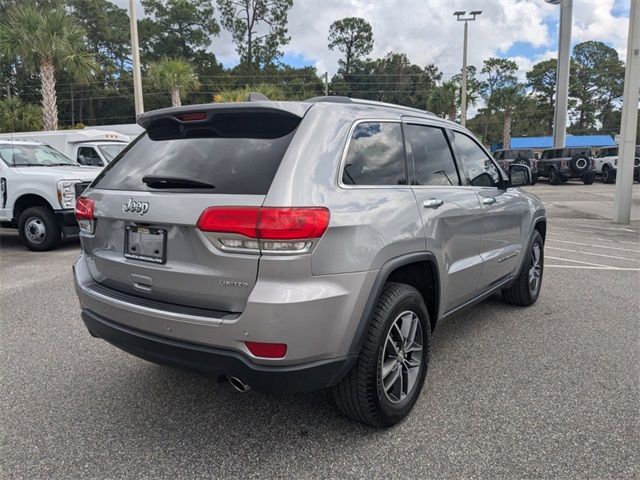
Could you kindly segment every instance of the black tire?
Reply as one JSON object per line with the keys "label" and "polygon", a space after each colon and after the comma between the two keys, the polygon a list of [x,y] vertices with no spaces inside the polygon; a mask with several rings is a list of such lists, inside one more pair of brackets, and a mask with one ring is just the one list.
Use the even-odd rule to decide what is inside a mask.
{"label": "black tire", "polygon": [[[517,278],[510,287],[502,290],[502,297],[504,301],[510,304],[522,306],[529,306],[536,302],[539,295],[542,283],[544,267],[544,243],[541,234],[536,230],[533,235],[530,244],[526,253],[527,258],[523,267]],[[535,248],[539,248],[539,253],[538,260],[539,270],[535,269],[537,273],[537,280],[535,288],[532,290],[531,281],[531,272],[534,266]]]}
{"label": "black tire", "polygon": [[[429,316],[422,295],[413,287],[405,284],[389,282],[385,287],[372,314],[369,327],[359,357],[351,370],[341,382],[333,388],[333,395],[338,409],[349,417],[357,421],[377,427],[390,427],[399,422],[410,412],[421,392],[428,366],[431,335]],[[384,389],[382,379],[382,364],[388,337],[393,326],[405,310],[414,313],[417,317],[422,333],[422,351],[412,353],[420,356],[418,370],[413,385],[404,398],[394,403]],[[404,378],[402,368],[398,365],[399,374]],[[407,358],[410,362],[409,354],[403,354],[402,359]]]}
{"label": "black tire", "polygon": [[531,177],[531,185],[535,185],[537,182],[538,178],[538,174],[532,174]]}
{"label": "black tire", "polygon": [[610,184],[614,183],[616,178],[615,173],[608,165],[604,165],[602,170],[602,174],[603,182],[606,184]]}
{"label": "black tire", "polygon": [[53,249],[59,244],[61,237],[61,231],[53,213],[49,208],[42,206],[36,206],[25,209],[20,215],[18,221],[18,227],[20,239],[27,248],[33,251],[45,251]]}
{"label": "black tire", "polygon": [[548,174],[549,183],[552,185],[559,185],[561,181],[560,175],[559,174],[555,168],[550,168]]}
{"label": "black tire", "polygon": [[595,177],[593,173],[591,173],[584,175],[582,178],[583,183],[586,185],[590,185],[594,183]]}

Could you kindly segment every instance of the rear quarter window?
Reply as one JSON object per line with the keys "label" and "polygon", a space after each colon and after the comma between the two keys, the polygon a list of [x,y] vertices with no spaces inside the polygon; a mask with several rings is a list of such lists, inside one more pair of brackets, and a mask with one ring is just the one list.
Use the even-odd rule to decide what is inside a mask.
{"label": "rear quarter window", "polygon": [[403,139],[400,123],[384,122],[364,122],[357,125],[353,131],[346,154],[342,174],[342,182],[345,185],[390,186],[407,184]]}
{"label": "rear quarter window", "polygon": [[[142,181],[145,176],[166,177],[201,181],[214,185],[212,193],[227,194],[266,194],[295,133],[300,120],[289,115],[266,114],[244,113],[233,114],[225,113],[224,128],[217,126],[215,118],[205,124],[186,125],[172,120],[163,119],[156,125],[150,125],[147,132],[130,144],[125,151],[104,170],[96,180],[94,187],[102,189],[142,191],[157,191]],[[174,189],[170,190],[191,191],[187,189]]]}

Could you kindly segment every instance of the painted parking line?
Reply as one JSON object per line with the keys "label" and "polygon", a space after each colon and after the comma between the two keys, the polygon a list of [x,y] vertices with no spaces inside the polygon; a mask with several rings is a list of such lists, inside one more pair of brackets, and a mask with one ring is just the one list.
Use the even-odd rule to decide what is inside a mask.
{"label": "painted parking line", "polygon": [[617,268],[623,268],[621,267],[617,267],[609,265],[583,261],[567,259],[566,258],[550,256],[546,255],[545,258],[548,259],[557,260],[574,263],[591,266],[596,267],[616,269]]}
{"label": "painted parking line", "polygon": [[613,271],[611,270],[620,271],[636,271],[640,272],[640,268],[606,267],[600,267],[584,265],[564,265],[546,264],[544,268],[552,268],[575,269],[583,269],[596,270],[600,270]]}
{"label": "painted parking line", "polygon": [[625,260],[635,262],[640,262],[640,259],[635,259],[626,257],[622,257],[604,254],[598,253],[594,253],[576,250],[562,248],[556,247],[545,246],[546,250],[547,249],[562,251],[576,253],[586,255],[596,256],[614,259]]}
{"label": "painted parking line", "polygon": [[549,229],[555,229],[560,230],[571,231],[581,233],[592,233],[593,230],[609,231],[616,232],[635,233],[640,234],[640,230],[636,230],[632,229],[615,227],[602,227],[594,226],[571,228],[563,227],[559,227],[554,225],[549,227]]}
{"label": "painted parking line", "polygon": [[[640,250],[614,247],[602,245],[590,244],[576,242],[558,239],[554,238],[550,238],[549,241],[554,242],[566,243],[569,244],[583,246],[598,248],[601,248],[609,250],[625,251],[626,252],[640,253]],[[549,235],[556,236],[557,234],[550,233]],[[640,245],[640,242],[637,243]]]}

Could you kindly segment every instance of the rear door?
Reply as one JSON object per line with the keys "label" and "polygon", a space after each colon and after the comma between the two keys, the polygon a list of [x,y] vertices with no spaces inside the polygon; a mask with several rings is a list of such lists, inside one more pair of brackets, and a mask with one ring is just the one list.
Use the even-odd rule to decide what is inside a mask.
{"label": "rear door", "polygon": [[501,281],[516,270],[522,249],[522,223],[526,217],[528,207],[525,200],[515,189],[507,188],[506,179],[502,179],[500,171],[486,152],[472,137],[462,132],[454,131],[453,135],[458,159],[465,173],[464,183],[473,187],[480,200],[482,211],[482,221],[480,251],[483,264],[480,282],[481,289],[484,290]]}
{"label": "rear door", "polygon": [[104,169],[86,195],[95,200],[95,235],[83,236],[82,242],[93,279],[109,288],[125,293],[175,304],[233,312],[241,312],[256,280],[259,257],[258,251],[252,253],[235,253],[195,227],[199,217],[208,206],[261,206],[301,118],[284,111],[254,109],[250,111],[239,110],[207,112],[204,121],[201,115],[164,117],[148,124],[147,132],[129,145],[125,152]]}
{"label": "rear door", "polygon": [[478,240],[482,226],[482,214],[477,194],[472,187],[461,186],[450,143],[445,129],[437,125],[410,120],[404,124],[405,135],[410,166],[413,170],[411,185],[422,217],[426,240],[426,248],[439,258],[443,314],[461,305],[474,296],[481,276],[482,260],[479,254],[480,244]]}

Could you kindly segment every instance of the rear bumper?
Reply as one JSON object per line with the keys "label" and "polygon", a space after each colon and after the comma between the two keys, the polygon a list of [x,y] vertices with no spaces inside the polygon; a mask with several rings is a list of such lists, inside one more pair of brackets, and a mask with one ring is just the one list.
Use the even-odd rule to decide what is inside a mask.
{"label": "rear bumper", "polygon": [[[213,352],[229,352],[234,359],[241,359],[244,364],[256,366],[258,373],[263,368],[285,369],[306,365],[322,364],[349,357],[349,349],[361,319],[364,306],[377,272],[373,271],[315,277],[310,275],[288,281],[269,281],[261,277],[254,287],[242,312],[232,313],[165,303],[162,298],[144,298],[114,290],[95,281],[91,276],[88,264],[93,260],[83,253],[74,264],[74,281],[83,314],[145,337],[198,346]],[[271,359],[254,356],[245,345],[247,340],[288,344],[286,356],[281,359]],[[228,361],[218,364],[213,356],[213,361],[200,362],[208,368],[193,368],[238,376],[246,382],[236,371],[228,371]],[[327,381],[321,379],[319,383],[310,378],[312,385],[322,389]],[[96,327],[90,327],[91,331],[97,336],[110,340],[98,332]],[[134,350],[136,355],[158,361],[157,353],[152,359]],[[162,355],[169,359],[175,354],[173,350]],[[269,268],[266,261],[261,275],[266,275]],[[175,360],[179,364],[184,361],[179,357]],[[167,341],[157,341],[164,345]]]}
{"label": "rear bumper", "polygon": [[162,337],[143,332],[112,322],[84,309],[81,316],[90,333],[94,336],[100,338],[129,353],[155,363],[190,370],[198,371],[207,374],[233,376],[238,378],[255,390],[271,392],[294,392],[319,390],[336,384],[350,369],[356,357],[346,357],[291,366],[266,366],[253,364],[241,354],[228,350],[209,347]]}
{"label": "rear bumper", "polygon": [[575,172],[571,168],[567,167],[559,170],[561,177],[566,178],[583,178],[589,176],[595,176],[596,172],[595,169],[590,169],[584,172],[580,173]]}

